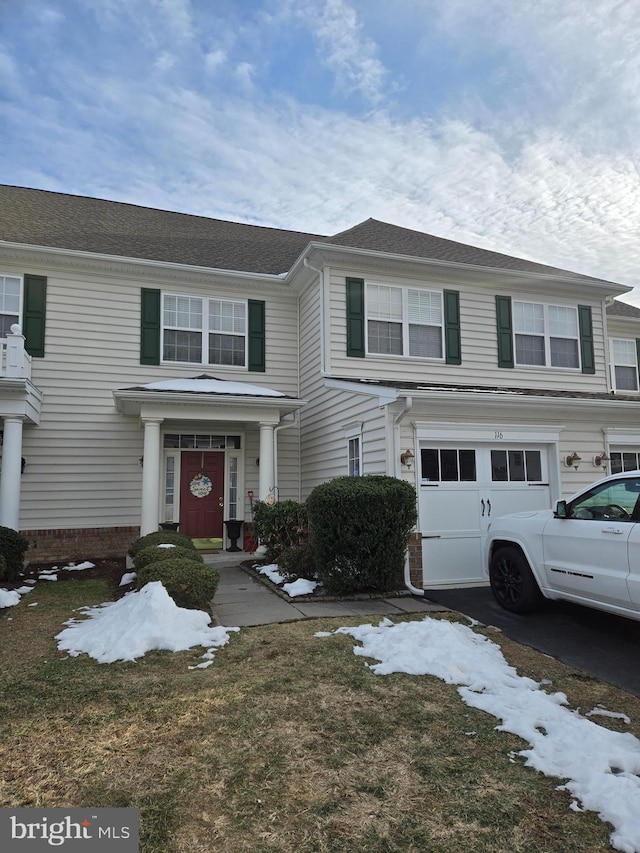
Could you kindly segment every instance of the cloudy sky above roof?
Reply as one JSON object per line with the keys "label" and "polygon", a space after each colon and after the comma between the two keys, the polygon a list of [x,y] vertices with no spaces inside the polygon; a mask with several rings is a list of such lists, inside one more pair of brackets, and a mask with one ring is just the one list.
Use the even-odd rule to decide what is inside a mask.
{"label": "cloudy sky above roof", "polygon": [[[1,182],[122,201],[262,225],[331,234],[370,217],[630,285],[640,284],[640,52],[640,5],[634,0],[392,0],[99,0],[34,0],[0,3]],[[640,290],[626,299],[640,305]]]}

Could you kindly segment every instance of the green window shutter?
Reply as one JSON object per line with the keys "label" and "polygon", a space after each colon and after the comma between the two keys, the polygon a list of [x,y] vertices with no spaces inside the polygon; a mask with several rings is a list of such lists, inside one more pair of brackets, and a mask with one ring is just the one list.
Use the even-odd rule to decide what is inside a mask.
{"label": "green window shutter", "polygon": [[507,296],[496,296],[496,311],[497,331],[498,353],[498,366],[502,368],[514,368],[513,335],[511,301],[511,297]]}
{"label": "green window shutter", "polygon": [[25,338],[25,349],[33,357],[43,358],[45,354],[45,327],[47,278],[42,276],[24,274],[24,298],[22,332]]}
{"label": "green window shutter", "polygon": [[447,364],[461,365],[461,356],[461,339],[460,324],[459,291],[445,290],[443,294],[444,300],[445,340],[445,358]]}
{"label": "green window shutter", "polygon": [[346,311],[347,333],[347,356],[364,358],[365,354],[365,320],[364,297],[364,279],[346,278]]}
{"label": "green window shutter", "polygon": [[157,289],[141,288],[141,327],[140,350],[140,364],[158,365],[160,361],[161,301],[161,291]]}
{"label": "green window shutter", "polygon": [[265,372],[266,364],[265,305],[264,301],[250,299],[248,302],[248,368],[250,371]]}
{"label": "green window shutter", "polygon": [[578,305],[578,311],[582,372],[586,374],[595,374],[595,365],[593,335],[592,313],[590,306]]}
{"label": "green window shutter", "polygon": [[637,357],[636,372],[639,379],[640,379],[640,338],[636,338],[636,349]]}

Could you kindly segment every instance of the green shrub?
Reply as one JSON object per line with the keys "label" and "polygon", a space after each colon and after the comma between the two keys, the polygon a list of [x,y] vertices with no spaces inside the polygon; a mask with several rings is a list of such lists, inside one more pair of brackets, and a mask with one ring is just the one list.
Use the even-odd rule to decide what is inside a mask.
{"label": "green shrub", "polygon": [[405,552],[417,518],[415,489],[407,482],[388,476],[366,476],[362,477],[340,477],[316,487],[311,493],[307,501],[312,546],[315,552],[317,575],[329,593],[346,594],[361,591],[387,592],[403,587]]}
{"label": "green shrub", "polygon": [[130,557],[134,558],[138,551],[160,544],[171,544],[196,550],[192,540],[187,536],[176,531],[158,531],[146,535],[139,538],[132,543],[128,549],[128,553]]}
{"label": "green shrub", "polygon": [[6,568],[6,559],[2,553],[0,553],[0,579],[4,579],[5,578]]}
{"label": "green shrub", "polygon": [[17,531],[7,527],[0,526],[0,553],[5,559],[4,567],[0,566],[0,580],[15,581],[24,568],[24,558],[29,545],[28,539]]}
{"label": "green shrub", "polygon": [[202,563],[204,558],[194,549],[181,546],[165,547],[161,545],[154,545],[156,546],[146,547],[138,551],[133,559],[136,570],[141,569],[154,562],[163,562],[167,560],[188,560]]}
{"label": "green shrub", "polygon": [[178,607],[208,610],[219,583],[219,574],[216,568],[190,560],[164,560],[159,562],[151,563],[137,572],[137,588],[140,589],[150,582],[161,581],[170,596]]}
{"label": "green shrub", "polygon": [[259,540],[260,544],[266,547],[266,559],[270,562],[277,562],[282,551],[286,548],[302,544],[308,540],[308,518],[306,505],[289,500],[271,506],[259,500],[254,506],[254,530]]}
{"label": "green shrub", "polygon": [[297,578],[304,578],[310,580],[316,580],[316,569],[315,556],[312,545],[309,541],[299,545],[293,545],[286,548],[279,555],[277,562],[280,572],[286,581],[293,580]]}

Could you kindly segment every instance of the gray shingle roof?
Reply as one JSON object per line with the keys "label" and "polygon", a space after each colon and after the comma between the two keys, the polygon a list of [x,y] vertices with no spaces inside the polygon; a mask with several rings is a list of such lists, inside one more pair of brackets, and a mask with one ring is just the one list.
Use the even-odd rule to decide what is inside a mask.
{"label": "gray shingle roof", "polygon": [[123,203],[18,187],[0,186],[0,239],[13,242],[128,257],[179,263],[210,268],[273,274],[286,273],[309,242],[318,235],[250,225],[167,211]]}
{"label": "gray shingle roof", "polygon": [[602,281],[576,273],[446,239],[372,219],[367,220],[326,240],[332,244],[373,250],[388,251],[415,257],[501,269],[544,274],[595,281]]}
{"label": "gray shingle roof", "polygon": [[329,236],[251,225],[104,200],[28,188],[0,185],[0,240],[131,258],[139,258],[211,268],[278,275],[286,273],[311,241],[323,242],[334,245],[491,268],[554,275],[590,281],[600,280],[375,220],[369,219],[345,231]]}
{"label": "gray shingle roof", "polygon": [[613,303],[607,306],[607,316],[621,317],[633,319],[640,319],[640,308],[628,304],[616,299]]}

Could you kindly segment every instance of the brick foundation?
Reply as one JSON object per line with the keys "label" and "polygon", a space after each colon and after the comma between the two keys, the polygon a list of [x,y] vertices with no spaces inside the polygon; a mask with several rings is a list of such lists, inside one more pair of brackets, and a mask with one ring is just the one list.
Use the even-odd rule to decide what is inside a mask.
{"label": "brick foundation", "polygon": [[412,584],[419,589],[423,589],[423,574],[422,551],[422,537],[421,532],[413,531],[409,545],[409,557],[410,579]]}
{"label": "brick foundation", "polygon": [[141,535],[138,527],[126,527],[65,529],[57,530],[33,530],[20,532],[29,540],[29,547],[25,557],[27,563],[63,561],[78,561],[86,559],[100,559],[124,557],[130,544]]}

